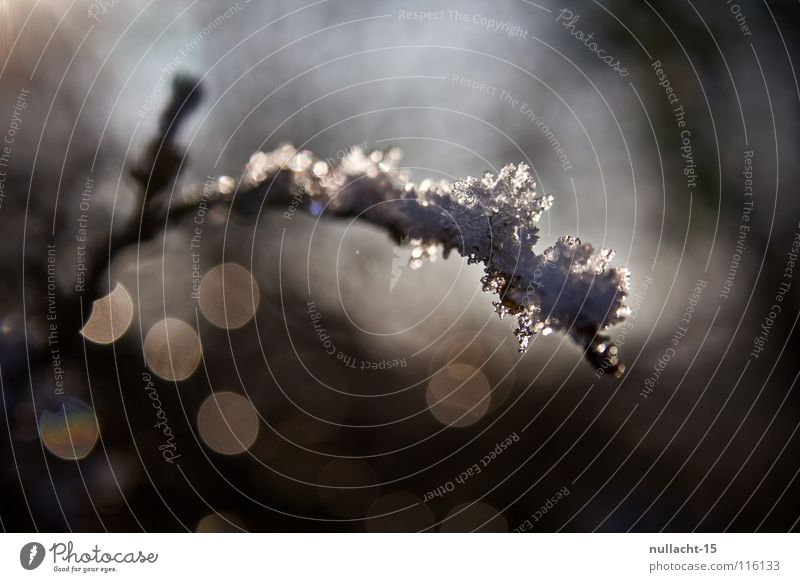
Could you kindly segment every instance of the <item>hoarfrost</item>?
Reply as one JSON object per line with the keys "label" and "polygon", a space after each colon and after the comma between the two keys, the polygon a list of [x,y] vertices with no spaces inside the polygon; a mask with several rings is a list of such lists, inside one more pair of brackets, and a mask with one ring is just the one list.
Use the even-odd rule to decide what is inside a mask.
{"label": "hoarfrost", "polygon": [[623,320],[627,312],[624,302],[629,286],[628,270],[609,266],[614,251],[598,249],[574,237],[564,235],[538,255],[534,249],[539,239],[538,219],[554,204],[551,196],[538,194],[536,184],[526,163],[505,165],[497,175],[488,172],[480,179],[468,177],[454,183],[426,180],[418,184],[411,182],[409,173],[398,166],[402,154],[398,148],[368,153],[354,148],[337,164],[317,159],[308,150],[298,151],[288,145],[271,152],[253,154],[241,179],[236,197],[260,192],[272,206],[290,202],[315,215],[358,218],[385,228],[397,242],[411,244],[410,267],[417,268],[440,252],[446,258],[454,249],[470,263],[484,264],[483,290],[499,296],[494,304],[499,317],[511,316],[517,319],[516,335],[520,352],[526,352],[537,333],[566,332],[582,347],[589,362],[606,373],[620,375],[625,367],[620,363],[616,346],[601,332]]}

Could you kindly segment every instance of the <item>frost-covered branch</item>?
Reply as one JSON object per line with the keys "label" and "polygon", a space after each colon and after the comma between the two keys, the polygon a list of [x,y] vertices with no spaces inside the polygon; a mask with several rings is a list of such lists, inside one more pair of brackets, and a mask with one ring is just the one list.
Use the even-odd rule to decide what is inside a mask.
{"label": "frost-covered branch", "polygon": [[605,373],[619,375],[624,370],[614,344],[600,332],[623,320],[628,311],[623,302],[629,286],[627,269],[608,268],[614,252],[595,248],[573,237],[561,237],[552,246],[537,254],[534,249],[539,237],[536,222],[552,206],[552,196],[539,195],[527,165],[506,164],[497,176],[487,172],[481,180],[470,177],[452,183],[426,180],[418,184],[411,182],[409,174],[398,166],[401,155],[399,148],[368,153],[356,148],[335,165],[314,157],[311,153],[284,146],[270,153],[258,152],[252,156],[238,184],[230,178],[220,178],[213,193],[196,188],[187,192],[183,205],[196,204],[201,195],[230,202],[254,196],[266,206],[302,209],[316,216],[355,217],[386,229],[398,243],[405,240],[412,247],[410,267],[419,267],[424,260],[441,252],[446,258],[454,249],[471,263],[484,263],[483,290],[499,295],[494,304],[499,317],[516,316],[518,325],[515,331],[521,352],[525,352],[536,333],[566,332],[583,348],[590,362]]}

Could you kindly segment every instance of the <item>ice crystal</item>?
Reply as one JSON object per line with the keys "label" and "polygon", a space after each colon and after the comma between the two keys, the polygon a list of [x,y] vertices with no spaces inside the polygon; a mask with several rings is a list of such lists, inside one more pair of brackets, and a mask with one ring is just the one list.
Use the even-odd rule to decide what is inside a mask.
{"label": "ice crystal", "polygon": [[527,164],[505,164],[498,174],[486,173],[482,179],[467,177],[454,183],[426,180],[416,185],[398,164],[402,154],[398,148],[368,153],[355,148],[336,164],[317,159],[308,151],[284,146],[270,153],[258,152],[251,157],[239,186],[239,197],[258,191],[273,205],[292,203],[317,216],[357,217],[386,229],[398,243],[410,244],[412,269],[435,256],[440,248],[445,259],[453,249],[470,262],[484,264],[483,290],[498,295],[495,307],[499,317],[517,317],[516,335],[520,352],[526,352],[537,333],[566,332],[584,349],[588,360],[602,371],[619,375],[624,368],[619,361],[616,347],[600,332],[623,320],[627,312],[624,302],[628,289],[628,270],[608,267],[614,252],[581,242],[578,238],[565,236],[538,255],[534,250],[539,238],[538,220],[552,205],[553,197],[539,193]]}

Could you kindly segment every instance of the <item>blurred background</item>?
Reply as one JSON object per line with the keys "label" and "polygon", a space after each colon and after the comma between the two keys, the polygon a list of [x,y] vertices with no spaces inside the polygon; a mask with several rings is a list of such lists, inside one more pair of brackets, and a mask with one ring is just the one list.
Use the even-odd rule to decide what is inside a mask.
{"label": "blurred background", "polygon": [[[1,526],[11,531],[797,531],[800,512],[797,363],[800,220],[798,45],[800,18],[797,2],[581,2],[570,5],[522,0],[440,2],[319,0],[315,2],[50,0],[0,0],[0,228],[3,234],[0,286]],[[511,321],[498,319],[480,282],[483,270],[455,255],[411,270],[408,251],[373,226],[252,205],[230,213],[226,205],[204,204],[110,254],[109,240],[138,225],[135,168],[145,156],[178,74],[199,79],[203,99],[174,138],[186,151],[174,198],[188,186],[240,178],[252,153],[290,143],[336,163],[349,149],[401,150],[414,179],[458,179],[524,160],[556,203],[541,221],[541,249],[565,234],[617,251],[613,264],[631,270],[630,318],[612,331],[628,370],[619,379],[597,374],[563,334],[537,337],[527,354],[518,354]]]}

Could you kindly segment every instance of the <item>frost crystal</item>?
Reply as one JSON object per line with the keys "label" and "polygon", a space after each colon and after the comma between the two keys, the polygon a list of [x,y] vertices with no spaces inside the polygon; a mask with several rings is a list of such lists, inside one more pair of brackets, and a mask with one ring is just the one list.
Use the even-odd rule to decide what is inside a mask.
{"label": "frost crystal", "polygon": [[336,165],[315,158],[311,153],[284,146],[270,153],[258,152],[251,157],[240,184],[238,197],[260,192],[272,206],[292,202],[315,215],[357,217],[387,229],[398,243],[411,243],[411,268],[417,268],[440,249],[445,259],[453,249],[472,263],[484,263],[483,290],[498,295],[495,307],[499,317],[516,316],[519,350],[524,353],[537,333],[548,334],[555,330],[567,332],[584,350],[589,361],[604,372],[619,375],[624,369],[617,355],[617,347],[599,332],[623,320],[627,312],[624,301],[629,286],[627,269],[608,268],[614,252],[596,248],[573,237],[562,237],[538,255],[533,248],[538,241],[537,221],[554,203],[551,196],[537,194],[536,184],[526,164],[508,164],[496,175],[487,172],[480,180],[469,176],[452,184],[444,181],[412,183],[407,172],[397,166],[402,154],[398,148],[368,153],[355,148]]}

